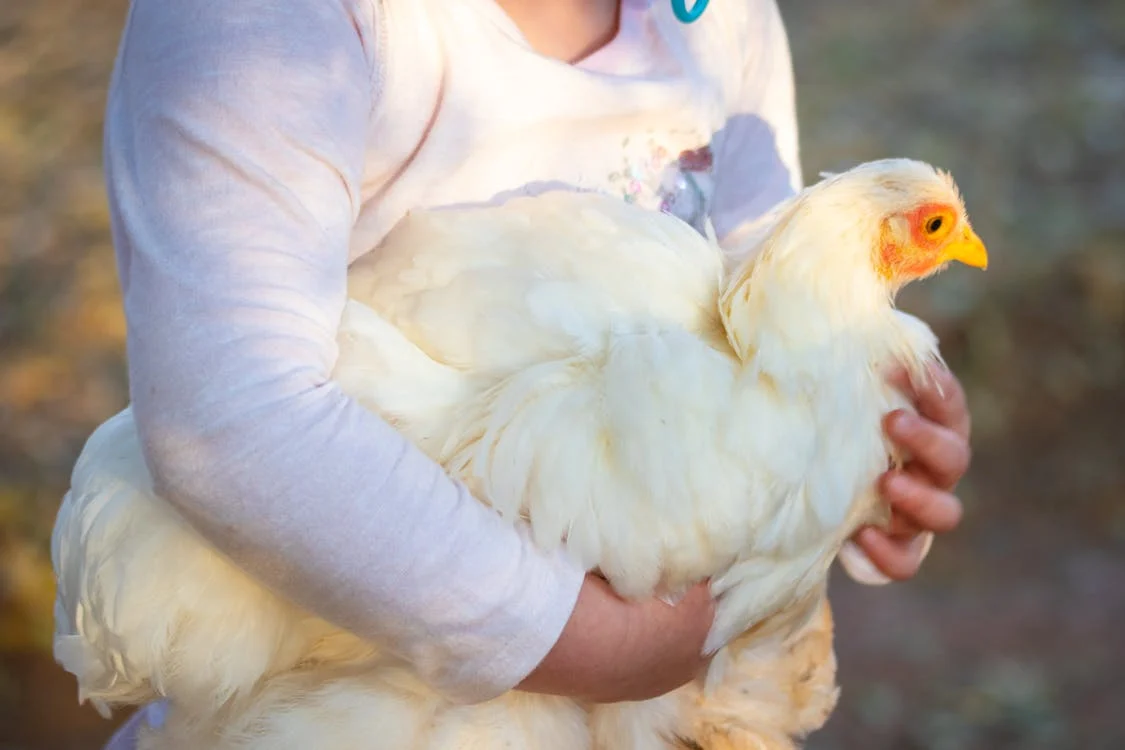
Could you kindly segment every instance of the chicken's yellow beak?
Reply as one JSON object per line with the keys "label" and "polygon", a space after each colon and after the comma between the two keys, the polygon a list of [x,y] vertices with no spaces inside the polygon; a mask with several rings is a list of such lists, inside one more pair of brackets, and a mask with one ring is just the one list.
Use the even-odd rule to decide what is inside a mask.
{"label": "chicken's yellow beak", "polygon": [[988,264],[988,258],[986,249],[982,241],[970,227],[966,226],[959,237],[949,242],[942,251],[940,258],[942,262],[956,261],[975,268],[986,269]]}

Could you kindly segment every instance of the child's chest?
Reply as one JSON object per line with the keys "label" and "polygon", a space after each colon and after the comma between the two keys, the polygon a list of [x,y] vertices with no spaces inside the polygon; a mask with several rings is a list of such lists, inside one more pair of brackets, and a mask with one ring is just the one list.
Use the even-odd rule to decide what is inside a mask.
{"label": "child's chest", "polygon": [[449,34],[438,33],[439,58],[411,59],[412,66],[391,66],[381,92],[387,100],[409,102],[409,107],[387,112],[376,124],[364,191],[373,197],[363,205],[358,242],[369,246],[407,211],[419,208],[499,202],[509,197],[560,189],[592,190],[613,195],[645,208],[669,213],[702,230],[711,210],[718,175],[712,139],[724,127],[730,108],[731,84],[700,65],[698,54],[677,37],[640,23],[600,60],[601,69],[581,69],[537,56],[498,33],[479,27],[473,36],[457,36],[473,19],[451,16]]}
{"label": "child's chest", "polygon": [[711,133],[696,129],[686,129],[677,131],[647,131],[622,137],[619,144],[617,161],[586,173],[587,187],[620,196],[627,202],[674,215],[702,231],[714,194],[714,157],[711,147]]}

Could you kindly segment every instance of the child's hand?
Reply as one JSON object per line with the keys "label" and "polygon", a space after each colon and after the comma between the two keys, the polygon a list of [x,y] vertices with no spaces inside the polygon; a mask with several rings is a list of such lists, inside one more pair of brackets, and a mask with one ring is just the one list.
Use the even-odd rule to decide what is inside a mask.
{"label": "child's hand", "polygon": [[710,661],[701,654],[714,617],[714,605],[707,582],[695,586],[673,607],[657,599],[629,602],[618,597],[604,580],[588,575],[580,593],[575,609],[555,646],[541,663],[518,687],[526,691],[568,696],[603,703],[647,700],[670,692],[700,675]]}
{"label": "child's hand", "polygon": [[955,377],[945,368],[934,368],[931,382],[917,391],[904,372],[896,373],[890,380],[912,398],[918,412],[917,416],[901,411],[891,412],[883,423],[890,438],[914,457],[903,469],[889,471],[880,478],[880,491],[894,512],[889,532],[870,527],[860,530],[853,539],[876,567],[887,576],[896,580],[908,579],[917,572],[934,533],[949,532],[957,526],[962,516],[962,505],[952,491],[968,469],[971,454],[969,445],[970,419],[963,389]]}

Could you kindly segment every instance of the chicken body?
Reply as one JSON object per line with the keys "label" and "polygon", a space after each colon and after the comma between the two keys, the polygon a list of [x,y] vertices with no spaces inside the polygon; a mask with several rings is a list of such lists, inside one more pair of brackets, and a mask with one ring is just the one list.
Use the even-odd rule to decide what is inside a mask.
{"label": "chicken body", "polygon": [[509,520],[526,520],[540,546],[564,546],[584,568],[600,571],[623,596],[673,595],[709,576],[720,604],[707,647],[722,650],[705,685],[691,685],[655,701],[604,706],[514,692],[477,706],[451,706],[426,687],[404,663],[271,595],[214,551],[153,493],[128,410],[99,428],[82,453],[57,524],[52,550],[59,579],[56,654],[90,698],[108,706],[167,696],[173,701],[165,730],[146,735],[145,748],[377,748],[419,750],[486,748],[657,750],[693,744],[706,748],[784,748],[826,719],[837,696],[824,580],[839,547],[859,526],[886,518],[873,486],[891,454],[880,428],[882,415],[907,403],[883,380],[889,366],[902,365],[918,378],[939,355],[930,329],[891,305],[898,277],[886,271],[905,257],[887,237],[907,236],[896,222],[917,205],[950,206],[971,233],[951,182],[925,165],[899,161],[869,164],[813,186],[763,220],[746,260],[728,271],[719,247],[673,217],[648,213],[611,197],[563,192],[513,200],[503,206],[413,213],[351,271],[335,376],[349,394],[377,411]]}

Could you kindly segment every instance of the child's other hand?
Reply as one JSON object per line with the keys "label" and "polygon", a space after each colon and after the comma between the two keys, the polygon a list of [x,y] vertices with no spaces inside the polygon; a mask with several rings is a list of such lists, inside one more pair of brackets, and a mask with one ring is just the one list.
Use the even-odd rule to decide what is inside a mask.
{"label": "child's other hand", "polygon": [[657,599],[629,602],[618,597],[604,580],[588,574],[573,613],[557,643],[540,664],[518,687],[526,691],[568,696],[603,703],[646,700],[670,692],[700,675],[710,661],[701,654],[714,617],[714,605],[707,583],[696,585],[673,607]]}
{"label": "child's other hand", "polygon": [[900,371],[890,378],[915,404],[918,416],[899,410],[887,415],[884,426],[890,439],[908,452],[913,458],[905,467],[887,472],[879,480],[881,494],[891,507],[893,515],[891,528],[886,532],[870,527],[859,530],[854,540],[875,567],[891,579],[902,580],[912,577],[918,570],[927,551],[932,534],[950,532],[960,523],[963,505],[952,492],[968,469],[971,455],[969,440],[971,422],[963,389],[953,374],[943,368],[934,367],[931,381],[919,389],[914,388],[905,373]]}

